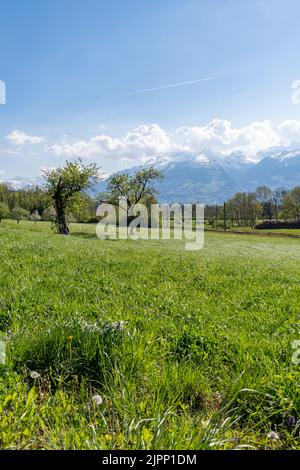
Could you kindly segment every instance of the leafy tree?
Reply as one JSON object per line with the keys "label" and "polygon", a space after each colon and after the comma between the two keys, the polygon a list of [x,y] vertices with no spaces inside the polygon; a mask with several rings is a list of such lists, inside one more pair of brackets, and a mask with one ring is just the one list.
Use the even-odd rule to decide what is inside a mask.
{"label": "leafy tree", "polygon": [[243,225],[248,226],[253,226],[256,224],[256,220],[259,215],[261,211],[261,206],[256,197],[255,193],[248,192],[248,193],[239,192],[234,195],[227,203],[227,208],[228,214],[231,220],[239,226]]}
{"label": "leafy tree", "polygon": [[81,194],[77,193],[68,208],[67,218],[70,223],[71,219],[76,222],[81,222],[79,223],[87,222],[91,217],[91,215],[95,215],[96,209],[96,205],[94,200],[87,194]]}
{"label": "leafy tree", "polygon": [[99,169],[95,163],[84,165],[82,161],[81,160],[73,162],[66,162],[65,166],[52,170],[48,170],[44,172],[45,185],[48,195],[53,200],[57,216],[58,230],[60,234],[69,234],[69,229],[67,219],[66,217],[67,211],[77,197],[83,197],[84,191],[92,186],[99,177]]}
{"label": "leafy tree", "polygon": [[1,223],[2,219],[4,219],[8,217],[9,215],[9,208],[7,204],[2,202],[0,204],[0,221]]}
{"label": "leafy tree", "polygon": [[[118,206],[119,204],[119,198],[126,198],[127,202],[127,214],[130,207],[135,204],[142,203],[148,206],[156,202],[156,196],[158,192],[154,185],[154,182],[163,179],[163,174],[152,166],[148,168],[141,168],[132,175],[120,173],[115,173],[109,178],[106,191],[99,195],[98,202],[103,203],[103,202]],[[130,217],[128,217],[128,221],[130,221]]]}
{"label": "leafy tree", "polygon": [[284,198],[287,193],[287,191],[283,188],[278,188],[280,189],[275,189],[272,193],[272,202],[274,209],[274,211],[275,219],[278,220],[279,210],[279,208],[283,206]]}
{"label": "leafy tree", "polygon": [[11,218],[18,221],[16,222],[18,223],[21,221],[19,220],[24,220],[28,219],[29,215],[29,211],[26,210],[21,207],[15,207],[11,212]]}
{"label": "leafy tree", "polygon": [[3,202],[7,204],[8,206],[9,198],[10,194],[12,189],[11,190],[11,186],[7,183],[3,182],[5,183],[0,183],[0,202]]}
{"label": "leafy tree", "polygon": [[284,200],[284,207],[288,215],[288,218],[291,219],[298,221],[300,220],[300,187],[295,187],[287,194]]}
{"label": "leafy tree", "polygon": [[217,205],[206,205],[205,208],[205,218],[209,225],[211,225],[214,229],[217,222],[219,214],[221,214],[221,208]]}
{"label": "leafy tree", "polygon": [[30,220],[35,222],[36,223],[37,221],[41,221],[42,218],[41,217],[38,211],[36,210],[33,212],[32,212],[29,218]]}
{"label": "leafy tree", "polygon": [[262,210],[262,215],[263,219],[272,219],[273,214],[272,207],[272,200],[273,194],[271,189],[266,186],[261,186],[256,189],[256,197],[260,204],[261,204]]}
{"label": "leafy tree", "polygon": [[256,189],[256,197],[257,199],[262,205],[270,201],[272,197],[272,190],[269,188],[265,186],[261,186]]}

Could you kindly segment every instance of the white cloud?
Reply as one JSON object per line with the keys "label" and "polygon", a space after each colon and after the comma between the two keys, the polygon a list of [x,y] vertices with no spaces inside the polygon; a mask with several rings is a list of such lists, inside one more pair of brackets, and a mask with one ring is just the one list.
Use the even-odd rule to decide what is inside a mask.
{"label": "white cloud", "polygon": [[300,121],[292,120],[287,120],[282,122],[282,123],[278,125],[278,131],[280,135],[281,141],[281,145],[283,145],[287,146],[293,143],[299,143],[300,141]]}
{"label": "white cloud", "polygon": [[226,155],[234,151],[241,150],[253,158],[261,150],[276,146],[285,146],[295,143],[300,143],[300,121],[287,120],[276,126],[269,121],[256,121],[242,127],[234,127],[229,120],[214,119],[205,126],[184,126],[177,129],[172,133],[168,133],[157,124],[147,125],[141,125],[131,130],[124,135],[117,138],[107,134],[97,135],[87,140],[79,140],[71,142],[63,141],[52,146],[51,150],[56,156],[70,158],[81,157],[91,159],[95,159],[121,167],[142,163],[152,157],[179,152],[199,153],[207,149]]}
{"label": "white cloud", "polygon": [[43,137],[29,135],[22,131],[18,130],[13,130],[7,137],[7,138],[12,145],[21,146],[22,146],[26,144],[30,144],[30,145],[43,143],[46,139]]}
{"label": "white cloud", "polygon": [[177,151],[184,148],[172,141],[172,137],[165,131],[156,124],[151,125],[141,125],[119,138],[114,138],[109,135],[103,134],[95,136],[88,140],[81,140],[70,143],[59,143],[52,146],[51,150],[56,156],[93,158],[99,157],[104,158],[113,158],[120,161],[131,163],[142,162],[155,155]]}
{"label": "white cloud", "polygon": [[175,133],[176,140],[189,148],[191,152],[199,152],[205,149],[209,149],[215,151],[225,154],[234,151],[241,150],[252,155],[258,151],[273,146],[280,145],[280,137],[269,121],[260,121],[254,122],[244,127],[238,128],[233,128],[231,122],[226,120],[214,119],[208,125],[201,127],[190,127],[186,126],[178,128]]}
{"label": "white cloud", "polygon": [[[69,136],[63,134],[58,141],[47,145],[44,137],[29,135],[20,130],[14,130],[4,139],[11,144],[0,149],[0,154],[13,155],[23,153],[23,145],[43,144],[38,149],[40,154],[46,156],[45,161],[51,168],[52,164],[50,154],[57,156],[60,163],[64,159],[83,158],[96,161],[105,170],[112,171],[136,165],[142,164],[149,159],[167,155],[171,158],[176,158],[176,152],[199,154],[208,150],[225,156],[236,151],[242,151],[247,154],[250,159],[260,159],[262,154],[256,153],[271,147],[295,145],[300,145],[300,120],[287,120],[275,125],[270,121],[256,121],[240,127],[236,127],[228,120],[214,119],[204,126],[182,126],[171,132],[166,131],[157,124],[141,125],[120,136],[114,137],[107,131],[102,131],[88,139],[73,139]],[[29,148],[30,152],[27,156],[32,156],[32,149]]]}

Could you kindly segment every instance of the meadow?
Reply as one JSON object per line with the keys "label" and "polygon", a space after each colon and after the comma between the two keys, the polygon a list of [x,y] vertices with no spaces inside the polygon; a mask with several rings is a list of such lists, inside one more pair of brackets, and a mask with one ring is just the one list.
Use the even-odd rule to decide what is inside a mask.
{"label": "meadow", "polygon": [[204,250],[187,253],[181,240],[166,241],[97,240],[94,225],[72,224],[69,238],[55,234],[48,223],[2,221],[0,225],[0,338],[6,345],[6,363],[0,366],[0,449],[299,449],[300,401],[300,367],[292,363],[293,342],[300,339],[300,241],[296,239],[213,233],[206,233]]}

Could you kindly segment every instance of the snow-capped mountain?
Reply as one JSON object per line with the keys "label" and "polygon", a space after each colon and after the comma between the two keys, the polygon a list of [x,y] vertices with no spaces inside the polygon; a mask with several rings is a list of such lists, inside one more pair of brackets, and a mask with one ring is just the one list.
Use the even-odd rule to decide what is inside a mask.
{"label": "snow-capped mountain", "polygon": [[30,177],[26,178],[18,176],[13,178],[5,178],[3,175],[1,179],[0,178],[0,183],[3,182],[7,183],[13,188],[17,190],[17,189],[28,188],[36,186],[41,186],[44,180],[40,177]]}
{"label": "snow-capped mountain", "polygon": [[242,169],[244,170],[248,168],[256,163],[256,160],[255,160],[248,155],[241,151],[235,151],[237,152],[233,152],[228,155],[220,155],[218,156],[218,160],[223,167],[227,169],[231,169],[238,170]]}
{"label": "snow-capped mountain", "polygon": [[[151,159],[146,162],[145,166],[153,166],[163,172],[164,180],[156,184],[159,192],[159,200],[162,202],[184,202],[199,201],[208,204],[214,204],[222,201],[233,195],[238,186],[237,182],[241,180],[247,170],[255,164],[252,159],[242,152],[235,152],[226,156],[208,149],[196,154],[180,153],[159,156]],[[133,173],[139,167],[133,167],[123,172]],[[98,187],[99,190],[105,190],[105,182],[101,182]]]}
{"label": "snow-capped mountain", "polygon": [[[170,162],[161,169],[164,175],[164,180],[158,183],[159,199],[163,202],[178,202],[197,201],[201,199],[206,195],[206,202],[214,202],[215,198],[215,194],[222,194],[229,198],[230,192],[230,188],[233,184],[231,176],[218,160],[210,157],[203,153],[184,159],[174,160]],[[212,201],[208,200],[212,197]]]}
{"label": "snow-capped mountain", "polygon": [[300,148],[292,148],[278,148],[270,149],[264,153],[260,152],[259,157],[262,156],[263,158],[247,172],[248,184],[249,190],[254,190],[259,185],[266,185],[273,189],[278,188],[289,188],[297,186],[300,186]]}
{"label": "snow-capped mountain", "polygon": [[254,158],[240,151],[234,152],[228,155],[224,155],[209,151],[204,151],[196,155],[178,155],[159,157],[157,162],[154,160],[147,162],[164,171],[164,180],[158,184],[159,198],[162,202],[173,202],[178,201],[183,202],[198,201],[208,204],[220,203],[239,191],[254,191],[259,185],[268,185],[271,189],[282,188],[291,188],[300,184],[300,148],[293,146],[285,148],[273,148],[260,152]]}
{"label": "snow-capped mountain", "polygon": [[[160,156],[151,159],[146,162],[147,167],[152,165],[163,172],[164,178],[157,186],[159,193],[159,201],[164,202],[202,202],[206,204],[212,204],[221,203],[239,191],[254,191],[259,185],[266,185],[273,189],[280,188],[290,188],[300,185],[300,146],[292,146],[288,147],[275,147],[259,152],[254,158],[240,151],[234,152],[228,155],[223,155],[212,151],[208,149],[196,154],[180,153]],[[41,178],[27,178],[18,177],[9,180],[13,187],[17,188],[41,184]],[[92,194],[105,190],[106,184],[103,180]],[[133,167],[123,172],[133,173],[138,167]]]}

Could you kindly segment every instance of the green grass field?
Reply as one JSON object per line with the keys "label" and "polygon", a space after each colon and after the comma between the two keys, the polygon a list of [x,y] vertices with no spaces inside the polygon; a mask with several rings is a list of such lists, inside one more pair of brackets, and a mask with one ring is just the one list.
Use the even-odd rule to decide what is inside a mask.
{"label": "green grass field", "polygon": [[[245,232],[254,233],[260,236],[266,236],[276,234],[274,235],[291,236],[295,236],[300,237],[300,229],[285,229],[287,228],[281,229],[254,229],[251,227],[247,226],[233,227],[229,226],[228,229],[229,232],[233,231],[236,232]],[[222,227],[216,227],[213,229],[211,225],[205,224],[205,229],[210,231],[214,230],[219,231],[223,231]]]}
{"label": "green grass field", "polygon": [[[99,241],[95,235],[95,226],[72,224],[70,237],[55,235],[47,223],[4,221],[0,225],[0,329],[7,353],[6,365],[0,365],[0,448],[7,449],[279,449],[299,448],[300,390],[300,367],[292,363],[293,341],[300,340],[300,241],[296,239],[276,238],[206,233],[204,250],[186,253],[182,241]],[[276,433],[276,439],[267,435],[272,431]]]}

